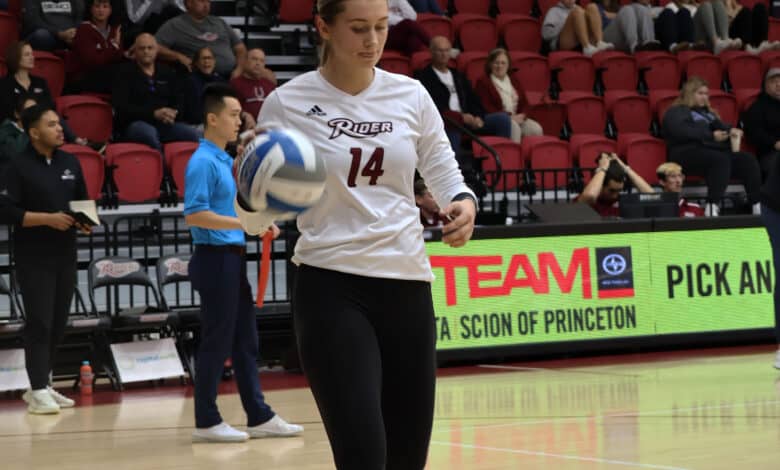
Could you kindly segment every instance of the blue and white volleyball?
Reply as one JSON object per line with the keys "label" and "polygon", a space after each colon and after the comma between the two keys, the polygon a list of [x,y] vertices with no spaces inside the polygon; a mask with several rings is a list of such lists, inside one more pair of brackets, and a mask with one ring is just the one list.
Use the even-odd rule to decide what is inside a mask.
{"label": "blue and white volleyball", "polygon": [[296,130],[288,129],[273,129],[257,136],[245,149],[237,173],[237,182],[238,190],[246,204],[254,211],[264,211],[272,215],[275,220],[290,220],[318,202],[324,192],[326,173],[324,161],[316,154],[313,146],[306,136]]}

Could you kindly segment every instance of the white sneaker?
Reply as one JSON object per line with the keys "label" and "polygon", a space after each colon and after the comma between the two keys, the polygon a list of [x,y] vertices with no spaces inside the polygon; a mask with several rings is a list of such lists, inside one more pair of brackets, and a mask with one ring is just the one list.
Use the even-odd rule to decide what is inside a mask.
{"label": "white sneaker", "polygon": [[731,42],[732,48],[733,49],[742,49],[743,43],[741,39],[737,38],[733,39],[728,40]]}
{"label": "white sneaker", "polygon": [[251,438],[278,437],[290,437],[298,435],[304,431],[303,426],[288,423],[276,414],[274,417],[265,423],[252,427],[248,427],[247,431]]}
{"label": "white sneaker", "polygon": [[28,405],[28,413],[33,414],[56,414],[60,412],[60,407],[50,393],[48,389],[41,389],[37,390],[28,390],[23,394],[22,398]]}
{"label": "white sneaker", "polygon": [[761,215],[761,205],[760,203],[756,203],[752,205],[752,214],[755,215]]}
{"label": "white sneaker", "polygon": [[777,369],[780,369],[780,350],[778,350],[775,357],[774,367]]}
{"label": "white sneaker", "polygon": [[612,50],[615,48],[614,44],[602,41],[600,41],[596,44],[596,48],[598,52],[610,50]]}
{"label": "white sneaker", "polygon": [[705,216],[708,217],[718,217],[719,215],[719,206],[716,204],[711,203],[707,203],[705,207]]}
{"label": "white sneaker", "polygon": [[719,55],[722,51],[728,50],[732,48],[732,42],[727,40],[717,39],[713,46],[713,55]]}
{"label": "white sneaker", "polygon": [[63,395],[54,389],[53,387],[49,386],[47,389],[49,393],[54,400],[59,406],[61,408],[71,408],[75,406],[75,401]]}
{"label": "white sneaker", "polygon": [[208,428],[196,428],[192,435],[192,442],[244,442],[249,439],[249,435],[245,432],[237,430],[226,423],[223,422],[219,424]]}
{"label": "white sneaker", "polygon": [[588,45],[583,48],[583,53],[586,57],[590,57],[594,55],[595,53],[600,52],[598,48],[591,45]]}
{"label": "white sneaker", "polygon": [[755,47],[751,45],[747,45],[745,48],[745,51],[751,54],[756,55],[760,54],[762,51],[762,46],[768,41],[764,41],[759,47]]}

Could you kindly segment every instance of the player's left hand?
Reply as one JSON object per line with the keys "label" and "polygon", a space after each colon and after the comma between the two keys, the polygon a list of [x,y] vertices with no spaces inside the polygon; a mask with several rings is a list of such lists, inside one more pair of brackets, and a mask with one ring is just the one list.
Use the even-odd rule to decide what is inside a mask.
{"label": "player's left hand", "polygon": [[454,201],[442,211],[443,220],[450,220],[443,227],[443,234],[442,241],[452,247],[462,247],[469,241],[473,233],[476,214],[476,207],[472,199],[465,199],[458,201]]}

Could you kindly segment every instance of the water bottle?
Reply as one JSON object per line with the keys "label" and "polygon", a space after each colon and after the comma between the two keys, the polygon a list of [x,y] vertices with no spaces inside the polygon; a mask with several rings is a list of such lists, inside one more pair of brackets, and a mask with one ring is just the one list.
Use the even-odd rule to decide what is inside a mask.
{"label": "water bottle", "polygon": [[93,381],[94,375],[91,367],[89,361],[83,361],[80,370],[80,385],[81,394],[86,395],[91,395],[93,391]]}

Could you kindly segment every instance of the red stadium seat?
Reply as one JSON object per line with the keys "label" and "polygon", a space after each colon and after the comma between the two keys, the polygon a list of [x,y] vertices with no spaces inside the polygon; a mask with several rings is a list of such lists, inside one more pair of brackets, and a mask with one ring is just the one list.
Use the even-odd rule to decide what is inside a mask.
{"label": "red stadium seat", "polygon": [[177,193],[180,198],[184,198],[185,182],[185,177],[186,167],[192,155],[198,147],[198,142],[173,142],[164,145],[165,163],[167,168],[177,189]]}
{"label": "red stadium seat", "polygon": [[618,138],[618,148],[619,154],[623,157],[625,162],[638,174],[650,184],[652,184],[657,180],[656,171],[657,167],[667,161],[666,152],[666,146],[663,140],[644,134],[621,134]]}
{"label": "red stadium seat", "polygon": [[496,47],[498,40],[498,33],[495,21],[491,18],[487,16],[468,14],[459,14],[453,18],[456,34],[464,51],[489,51]]}
{"label": "red stadium seat", "polygon": [[605,101],[607,112],[615,126],[618,133],[645,133],[650,132],[653,117],[648,98],[640,95],[634,92],[626,91],[607,91],[605,95]]}
{"label": "red stadium seat", "polygon": [[119,201],[135,203],[158,200],[160,196],[160,188],[163,177],[162,158],[156,150],[145,145],[129,143],[109,144],[105,152],[108,166],[113,166],[113,181],[118,193]]}
{"label": "red stadium seat", "polygon": [[497,25],[499,34],[508,50],[513,51],[518,51],[539,52],[542,46],[541,27],[539,20],[535,18],[525,15],[507,14],[502,14],[497,17]]}
{"label": "red stadium seat", "polygon": [[742,52],[738,54],[731,54],[726,57],[721,57],[730,86],[732,90],[742,89],[761,88],[763,79],[762,68],[762,63],[760,58],[746,52]]}
{"label": "red stadium seat", "polygon": [[[547,136],[529,136],[522,139],[521,146],[524,158],[530,165],[534,172],[537,188],[543,190],[565,188],[568,183],[569,171],[563,171],[573,167],[572,159],[569,150],[569,144],[556,138]],[[542,170],[562,170],[560,171],[540,171]]]}
{"label": "red stadium seat", "polygon": [[548,61],[542,56],[536,53],[522,52],[510,52],[511,68],[516,70],[513,73],[514,78],[520,83],[524,91],[547,94],[550,86],[550,71]]}
{"label": "red stadium seat", "polygon": [[311,23],[313,19],[314,0],[281,0],[279,6],[278,21],[281,23],[294,23],[298,24],[305,23]]}
{"label": "red stadium seat", "polygon": [[488,15],[490,6],[490,0],[454,0],[453,3],[454,9],[457,14],[467,14]]}
{"label": "red stadium seat", "polygon": [[96,97],[80,95],[59,96],[56,100],[57,112],[66,120],[76,135],[97,142],[106,142],[111,139],[113,130],[113,113],[111,105]]}
{"label": "red stadium seat", "polygon": [[679,91],[675,90],[650,90],[649,95],[649,101],[652,113],[660,125],[663,121],[663,117],[666,111],[679,96]]}
{"label": "red stadium seat", "polygon": [[452,43],[455,37],[454,27],[450,18],[434,14],[426,13],[418,13],[416,21],[431,37],[440,36],[444,36]]}
{"label": "red stadium seat", "polygon": [[64,61],[55,55],[47,52],[39,51],[34,51],[35,61],[35,65],[31,74],[44,78],[47,82],[53,98],[57,98],[61,95],[65,81],[65,68]]}
{"label": "red stadium seat", "polygon": [[633,91],[637,90],[639,78],[637,63],[635,58],[626,54],[619,52],[603,52],[594,55],[592,58],[596,71],[600,73],[601,81],[605,90],[620,90]]}
{"label": "red stadium seat", "polygon": [[[508,139],[500,137],[482,137],[481,139],[498,153],[501,160],[502,170],[508,170],[496,185],[494,189],[498,191],[514,190],[520,187],[522,180],[521,171],[527,166],[523,159],[520,145]],[[472,142],[472,147],[475,157],[482,160],[482,170],[487,173],[496,171],[495,162],[485,149],[475,142]],[[489,176],[488,183],[492,183]]]}
{"label": "red stadium seat", "polygon": [[540,124],[545,135],[555,137],[559,137],[565,124],[567,116],[567,109],[565,103],[555,102],[545,98],[546,95],[539,93],[527,92],[525,93],[528,104],[526,108],[526,115]]}
{"label": "red stadium seat", "polygon": [[485,52],[463,52],[457,56],[457,68],[467,76],[473,87],[478,79],[485,74],[485,65],[487,57]]}
{"label": "red stadium seat", "polygon": [[732,95],[719,90],[714,90],[710,89],[710,104],[718,113],[722,122],[735,126],[737,125],[739,116],[738,111],[736,98]]}
{"label": "red stadium seat", "polygon": [[437,2],[442,12],[446,14],[448,13],[449,7],[449,0],[437,0]]}
{"label": "red stadium seat", "polygon": [[642,74],[643,80],[649,90],[666,90],[679,89],[680,83],[680,66],[676,56],[662,52],[638,52],[635,55],[639,69]]}
{"label": "red stadium seat", "polygon": [[18,40],[19,40],[19,21],[14,15],[0,11],[0,53],[5,57],[5,52],[9,45]]}
{"label": "red stadium seat", "polygon": [[780,19],[772,17],[769,18],[769,22],[768,41],[780,41]]}
{"label": "red stadium seat", "polygon": [[540,18],[544,19],[547,11],[558,3],[559,3],[559,0],[536,0],[540,10]]}
{"label": "red stadium seat", "polygon": [[617,142],[601,135],[579,134],[571,136],[569,141],[570,151],[573,160],[583,167],[592,167],[596,165],[596,159],[601,152],[617,152]]}
{"label": "red stadium seat", "polygon": [[588,134],[604,134],[606,127],[607,116],[606,109],[603,98],[582,92],[567,92],[565,91],[560,94],[559,100],[567,106],[567,121],[573,134],[583,133]]}
{"label": "red stadium seat", "polygon": [[557,81],[562,91],[581,91],[592,93],[593,91],[595,79],[595,69],[592,59],[580,53],[567,51],[549,53],[549,67],[552,72],[557,70]]}
{"label": "red stadium seat", "polygon": [[746,111],[753,103],[757,98],[761,92],[761,89],[737,89],[734,94],[737,104],[737,108],[740,115]]}
{"label": "red stadium seat", "polygon": [[62,151],[69,153],[77,157],[79,161],[86,184],[89,198],[93,200],[97,200],[101,199],[101,193],[105,177],[105,162],[103,156],[98,153],[94,150],[88,147],[72,144],[67,144],[60,147]]}
{"label": "red stadium seat", "polygon": [[678,54],[679,61],[686,80],[696,76],[706,80],[710,89],[720,89],[723,75],[723,67],[719,58],[711,53],[700,51],[683,51]]}
{"label": "red stadium seat", "polygon": [[780,50],[772,50],[761,53],[759,56],[762,62],[762,78],[770,67],[780,67]]}
{"label": "red stadium seat", "polygon": [[412,75],[412,71],[409,58],[399,52],[387,50],[383,52],[383,53],[378,65],[384,70],[394,73],[410,76]]}
{"label": "red stadium seat", "polygon": [[497,0],[497,6],[500,14],[511,14],[530,15],[533,9],[534,4],[534,0]]}

